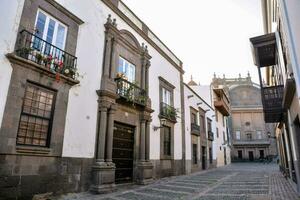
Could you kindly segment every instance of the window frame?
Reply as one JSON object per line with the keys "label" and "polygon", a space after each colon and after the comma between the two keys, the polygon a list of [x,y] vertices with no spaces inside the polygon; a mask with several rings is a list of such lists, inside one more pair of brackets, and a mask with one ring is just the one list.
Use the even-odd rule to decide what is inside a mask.
{"label": "window frame", "polygon": [[[235,139],[237,140],[241,140],[241,131],[240,130],[236,130],[235,133]],[[239,137],[237,137],[238,134],[236,133],[239,133]]]}
{"label": "window frame", "polygon": [[50,19],[54,21],[55,21],[55,25],[53,33],[53,36],[51,44],[54,46],[56,46],[57,33],[58,29],[58,25],[60,25],[64,27],[65,28],[65,32],[64,35],[62,48],[58,47],[56,48],[59,48],[64,51],[65,51],[66,44],[67,40],[68,30],[68,26],[66,25],[61,21],[45,11],[40,8],[38,8],[36,14],[34,26],[35,30],[36,29],[39,13],[40,12],[46,16],[45,26],[43,31],[43,35],[41,38],[46,41],[47,41],[47,34],[49,25],[49,21]]}
{"label": "window frame", "polygon": [[[16,137],[16,146],[28,146],[33,147],[50,148],[51,139],[54,113],[55,113],[55,109],[57,94],[57,90],[53,89],[35,82],[27,81],[24,92],[23,100],[21,110]],[[48,125],[47,136],[45,145],[36,145],[32,144],[18,143],[19,130],[20,128],[21,120],[22,116],[26,116],[35,118],[36,119],[48,120]],[[50,115],[49,118],[48,118],[33,114],[24,112],[25,97],[26,97],[27,88],[30,87],[30,86],[41,89],[45,91],[48,91],[53,94],[51,109]],[[39,101],[36,102],[39,103]]]}
{"label": "window frame", "polygon": [[[136,65],[131,62],[122,56],[120,54],[118,57],[118,62],[117,73],[123,73],[127,79],[127,81],[129,81],[131,83],[135,83],[137,79],[136,74]],[[135,78],[133,80],[129,80],[129,77],[127,76],[126,75],[124,72],[120,72],[119,70],[120,66],[120,59],[124,60],[123,61],[123,66],[121,67],[125,68],[126,68],[126,67],[125,63],[129,64],[127,65],[128,67],[131,66],[133,67],[134,71],[133,77],[131,78]],[[126,72],[126,69],[125,70]]]}

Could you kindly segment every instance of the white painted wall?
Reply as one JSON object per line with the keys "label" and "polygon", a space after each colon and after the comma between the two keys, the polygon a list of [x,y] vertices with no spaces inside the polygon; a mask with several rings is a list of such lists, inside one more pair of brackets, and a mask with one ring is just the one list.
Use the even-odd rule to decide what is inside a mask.
{"label": "white painted wall", "polygon": [[0,0],[0,14],[1,12],[0,25],[1,29],[0,34],[0,127],[1,129],[2,122],[6,101],[12,71],[12,67],[5,55],[13,52],[17,36],[17,33],[24,3],[24,0]]}
{"label": "white painted wall", "polygon": [[[108,8],[102,1],[96,0],[85,1],[79,0],[59,0],[57,1],[85,22],[80,28],[76,55],[78,58],[78,71],[82,76],[80,79],[80,85],[73,88],[70,91],[63,150],[63,156],[70,157],[88,157],[90,158],[94,156],[96,130],[97,108],[97,99],[96,90],[100,88],[100,82],[103,57],[104,37],[104,27],[108,14],[117,19],[118,29],[125,29],[133,33],[140,43],[144,43],[148,45],[149,54],[152,56],[151,65],[149,72],[149,95],[152,101],[152,109],[156,110],[152,114],[152,120],[150,131],[150,159],[160,159],[160,134],[159,130],[154,132],[153,126],[160,126],[158,115],[159,113],[159,81],[158,77],[161,76],[175,86],[174,93],[174,107],[181,110],[180,95],[180,72],[172,65],[151,46],[146,42],[128,25]],[[174,139],[175,148],[174,149],[174,159],[182,159],[181,120],[179,117],[175,126]]]}
{"label": "white painted wall", "polygon": [[[185,97],[185,108],[187,111],[187,109],[190,104],[193,108],[196,105],[195,109],[196,108],[200,107],[195,104],[202,102],[203,102],[200,106],[203,110],[208,110],[205,115],[205,122],[207,125],[207,118],[211,119],[212,121],[212,130],[214,134],[214,138],[216,138],[216,127],[215,116],[215,112],[212,105],[212,96],[211,92],[212,92],[211,88],[208,84],[208,86],[196,85],[198,86],[190,86],[190,88],[200,96],[203,100],[194,97],[190,99],[187,100],[187,97]],[[189,144],[187,138],[191,136],[186,136],[186,144],[187,148],[186,150],[191,156],[191,147],[187,145],[191,145],[191,139],[189,139]],[[185,121],[187,127],[191,123],[190,118],[189,109],[188,112],[186,111],[186,116]],[[213,157],[214,161],[216,158],[216,146],[215,141],[212,142]],[[187,93],[185,90],[185,94],[189,95],[193,93],[185,86]],[[208,136],[208,130],[206,127],[206,139]],[[208,148],[207,149],[207,155],[209,155]],[[195,99],[196,100],[193,100],[191,99]],[[209,158],[209,156],[206,157]]]}

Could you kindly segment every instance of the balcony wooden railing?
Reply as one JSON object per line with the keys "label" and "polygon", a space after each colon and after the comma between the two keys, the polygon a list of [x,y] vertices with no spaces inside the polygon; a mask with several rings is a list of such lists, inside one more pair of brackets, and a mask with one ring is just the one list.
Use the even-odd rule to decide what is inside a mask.
{"label": "balcony wooden railing", "polygon": [[208,131],[208,140],[213,141],[214,139],[214,135],[212,131]]}
{"label": "balcony wooden railing", "polygon": [[195,135],[198,135],[199,137],[200,133],[200,126],[194,123],[191,123],[191,133]]}
{"label": "balcony wooden railing", "polygon": [[117,89],[116,93],[121,97],[132,103],[137,104],[144,106],[146,105],[147,98],[146,91],[142,89],[137,85],[126,80],[122,78],[116,78],[115,81],[117,85]]}
{"label": "balcony wooden railing", "polygon": [[70,78],[75,79],[76,71],[77,57],[76,57],[57,47],[39,37],[32,33],[26,30],[22,30],[19,34],[19,42],[18,46],[16,50],[16,55],[21,57],[27,60],[29,60],[40,65],[53,72],[62,74]]}
{"label": "balcony wooden railing", "polygon": [[262,100],[265,118],[265,121],[268,123],[279,122],[281,119],[283,111],[282,105],[283,101],[283,90],[284,86],[282,85],[277,85],[279,86],[263,87],[261,88],[262,96]]}
{"label": "balcony wooden railing", "polygon": [[230,112],[230,104],[228,99],[225,94],[223,89],[215,88],[214,90],[215,94],[214,103],[215,108],[220,111],[223,115],[228,116],[229,116]]}
{"label": "balcony wooden railing", "polygon": [[173,107],[165,103],[161,102],[160,105],[160,117],[162,117],[168,119],[172,121],[176,121],[177,115],[176,109]]}

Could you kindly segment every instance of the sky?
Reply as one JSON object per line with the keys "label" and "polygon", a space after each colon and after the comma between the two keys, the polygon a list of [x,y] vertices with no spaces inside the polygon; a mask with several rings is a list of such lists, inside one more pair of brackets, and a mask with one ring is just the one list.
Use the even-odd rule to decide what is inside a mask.
{"label": "sky", "polygon": [[239,73],[244,77],[250,72],[253,81],[258,82],[258,78],[257,69],[253,63],[250,45],[249,38],[263,34],[262,18],[260,0],[122,0],[160,39],[161,39],[182,62],[185,71],[184,80],[189,81],[192,74],[194,81],[203,85],[210,83],[214,73],[218,76],[223,77],[223,73],[228,78],[238,77]]}

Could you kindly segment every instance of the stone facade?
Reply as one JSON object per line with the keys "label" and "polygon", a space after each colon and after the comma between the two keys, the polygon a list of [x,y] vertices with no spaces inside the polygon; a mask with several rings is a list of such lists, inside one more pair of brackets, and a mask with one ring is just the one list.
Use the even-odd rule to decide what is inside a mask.
{"label": "stone facade", "polygon": [[252,82],[249,74],[245,79],[241,77],[232,79],[220,78],[214,77],[212,84],[215,88],[221,87],[225,89],[229,97],[231,105],[231,114],[230,118],[232,134],[232,141],[233,147],[231,154],[232,161],[254,161],[263,159],[269,156],[277,156],[277,150],[276,141],[268,135],[274,136],[274,125],[265,123],[261,100],[260,90],[259,86]]}

